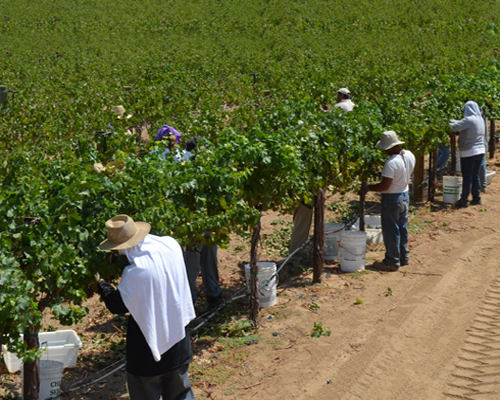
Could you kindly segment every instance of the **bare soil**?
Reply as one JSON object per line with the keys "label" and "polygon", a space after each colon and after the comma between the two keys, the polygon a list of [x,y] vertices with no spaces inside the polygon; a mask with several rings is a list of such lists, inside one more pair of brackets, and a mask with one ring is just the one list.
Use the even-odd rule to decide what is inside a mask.
{"label": "bare soil", "polygon": [[[411,262],[397,272],[383,273],[372,269],[373,262],[383,260],[384,245],[368,247],[365,272],[342,273],[337,261],[325,266],[321,284],[312,284],[311,248],[307,247],[285,267],[280,275],[277,306],[261,309],[258,332],[248,331],[248,337],[240,339],[231,336],[242,332],[234,327],[249,313],[246,300],[237,301],[209,322],[214,326],[220,326],[222,335],[216,336],[205,330],[198,331],[192,340],[195,356],[190,368],[194,390],[198,399],[343,399],[347,400],[410,399],[500,399],[500,232],[500,179],[497,173],[483,198],[483,204],[457,210],[442,202],[442,194],[438,193],[434,203],[415,204],[410,220]],[[65,371],[62,386],[66,389],[94,380],[122,364],[125,323],[124,317],[112,317],[95,296],[88,303],[90,314],[80,325],[73,327],[84,342],[77,368]],[[244,286],[242,265],[249,260],[249,240],[236,238],[228,249],[219,251],[221,281],[228,297]],[[127,399],[124,368],[98,382],[69,394],[71,399]],[[0,396],[20,396],[21,379],[19,373],[10,375],[0,361]],[[292,216],[269,213],[263,217],[263,233],[277,232],[292,220]],[[283,259],[270,246],[261,249],[261,259],[280,263]],[[310,337],[315,323],[321,323],[324,330],[319,338]],[[488,169],[499,172],[498,158],[488,161]],[[203,297],[196,306],[198,314],[207,310]],[[325,220],[335,218],[339,213],[327,211]],[[370,193],[371,204],[377,205],[378,197]],[[59,328],[48,316],[47,323]],[[329,197],[327,203],[339,200]]]}

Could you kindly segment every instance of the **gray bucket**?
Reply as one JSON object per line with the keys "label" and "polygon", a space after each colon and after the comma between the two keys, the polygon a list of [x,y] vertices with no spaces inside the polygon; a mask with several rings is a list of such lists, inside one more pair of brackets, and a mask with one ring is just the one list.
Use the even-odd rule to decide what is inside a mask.
{"label": "gray bucket", "polygon": [[345,224],[341,223],[325,223],[325,235],[324,256],[324,260],[336,260],[340,259],[340,253],[341,249],[340,245],[341,239],[341,233],[345,228]]}

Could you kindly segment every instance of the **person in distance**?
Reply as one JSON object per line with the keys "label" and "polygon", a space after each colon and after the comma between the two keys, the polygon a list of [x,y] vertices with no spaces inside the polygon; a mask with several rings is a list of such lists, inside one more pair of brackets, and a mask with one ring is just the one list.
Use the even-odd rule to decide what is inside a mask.
{"label": "person in distance", "polygon": [[[296,209],[293,216],[293,223],[290,242],[289,245],[289,254],[291,254],[301,246],[308,240],[313,216],[313,210],[312,201],[310,198],[309,202],[302,201]],[[335,108],[339,108],[346,112],[352,111],[355,105],[350,98],[351,92],[346,88],[342,88],[337,91],[337,102],[334,106]],[[325,110],[325,112],[330,112],[329,108]]]}
{"label": "person in distance", "polygon": [[355,105],[352,101],[351,98],[351,92],[346,88],[342,88],[337,91],[337,103],[333,106],[336,108],[340,108],[346,112],[348,112],[352,111]]}

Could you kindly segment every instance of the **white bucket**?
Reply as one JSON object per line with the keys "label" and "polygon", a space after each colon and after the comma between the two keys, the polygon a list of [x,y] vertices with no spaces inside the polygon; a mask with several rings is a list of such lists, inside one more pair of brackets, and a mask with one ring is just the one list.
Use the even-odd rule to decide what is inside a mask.
{"label": "white bucket", "polygon": [[493,178],[496,173],[495,171],[491,170],[486,170],[486,179],[487,185],[490,185],[492,182]]}
{"label": "white bucket", "polygon": [[343,272],[354,272],[365,269],[366,248],[367,240],[367,236],[366,232],[360,231],[345,231],[341,233],[341,245],[342,249],[341,258],[341,263],[340,267]]}
{"label": "white bucket", "polygon": [[454,176],[443,176],[443,201],[446,203],[453,203],[459,200],[461,192],[462,186],[462,177]]}
{"label": "white bucket", "polygon": [[[53,396],[61,394],[60,384],[62,379],[63,373],[64,364],[58,361],[44,360],[40,360],[39,369],[39,377],[40,381],[39,394],[39,400],[44,400]],[[24,368],[21,368],[21,374],[24,382]],[[24,392],[23,395],[24,398]]]}
{"label": "white bucket", "polygon": [[[275,305],[277,301],[276,289],[278,281],[277,276],[273,277],[276,272],[276,263],[272,262],[259,262],[258,268],[257,281],[259,304],[260,308],[269,307]],[[248,263],[244,265],[247,287],[250,288],[251,272],[250,264]]]}
{"label": "white bucket", "polygon": [[324,256],[324,260],[335,260],[340,259],[340,243],[341,239],[340,236],[346,225],[342,223],[326,223],[325,226],[325,235]]}

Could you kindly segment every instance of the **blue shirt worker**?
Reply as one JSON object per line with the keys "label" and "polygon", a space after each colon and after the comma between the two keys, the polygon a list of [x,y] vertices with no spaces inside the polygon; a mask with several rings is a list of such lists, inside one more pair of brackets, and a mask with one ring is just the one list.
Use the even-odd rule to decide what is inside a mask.
{"label": "blue shirt worker", "polygon": [[409,183],[415,164],[415,157],[410,151],[401,149],[400,145],[405,144],[398,139],[396,132],[392,131],[382,132],[381,140],[376,145],[377,149],[384,150],[390,157],[384,164],[381,183],[363,186],[358,194],[364,195],[369,191],[381,192],[381,216],[383,240],[386,248],[385,259],[378,265],[374,265],[377,269],[388,272],[396,271],[402,266],[409,265],[409,253],[408,242],[409,238],[408,229],[409,191]]}

